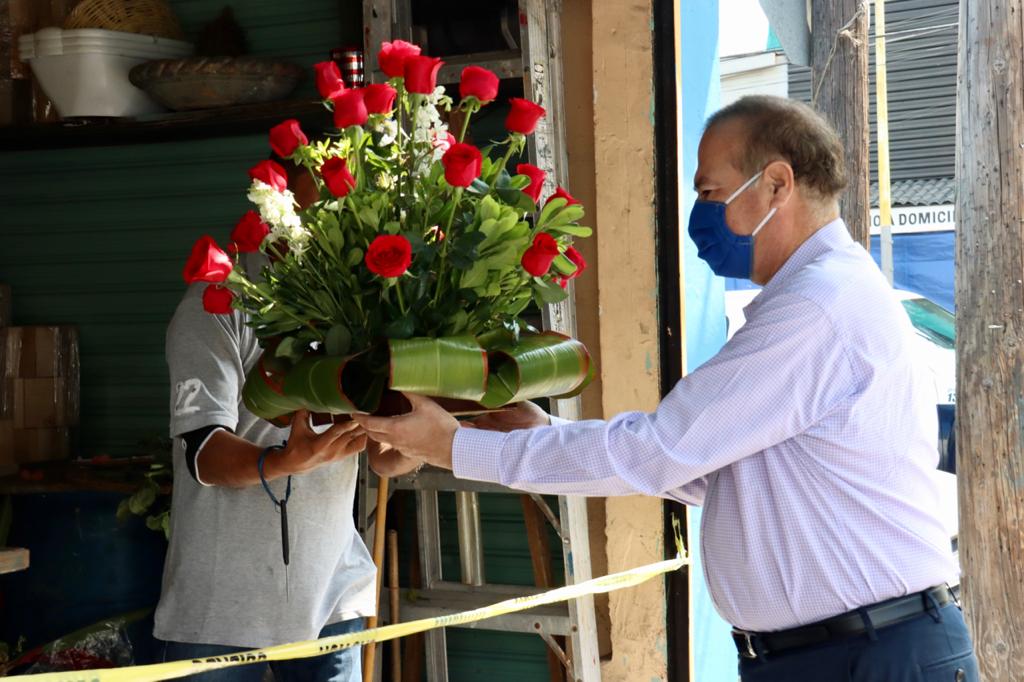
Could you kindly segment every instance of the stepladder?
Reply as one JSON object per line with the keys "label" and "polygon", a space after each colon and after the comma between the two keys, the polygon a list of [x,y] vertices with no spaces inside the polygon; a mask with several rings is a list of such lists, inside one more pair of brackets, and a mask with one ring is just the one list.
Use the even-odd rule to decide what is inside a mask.
{"label": "stepladder", "polygon": [[[412,597],[408,590],[400,591],[402,621],[461,612],[520,595],[544,591],[551,586],[551,576],[545,574],[547,525],[554,529],[561,550],[566,584],[591,579],[589,528],[585,499],[559,496],[554,509],[545,498],[514,491],[499,485],[459,480],[449,472],[428,468],[415,475],[393,480],[391,489],[413,491],[416,503],[416,535],[421,584]],[[507,0],[501,19],[507,49],[448,57],[438,79],[441,84],[457,84],[462,67],[471,63],[490,69],[504,79],[521,79],[523,96],[544,106],[547,112],[528,142],[529,161],[547,172],[544,191],[548,195],[558,186],[569,188],[565,144],[560,13],[559,0]],[[573,601],[491,619],[471,626],[482,629],[536,634],[548,645],[552,679],[595,682],[601,679],[593,596]],[[483,528],[480,511],[481,494],[520,495],[536,585],[529,587],[488,582],[485,572]],[[414,0],[364,0],[363,7],[367,81],[380,82],[385,77],[378,71],[375,56],[381,42],[396,39],[415,41],[412,24]],[[452,581],[443,574],[439,495],[455,496],[460,577]],[[446,630],[436,629],[425,635],[426,674],[429,682],[449,682]],[[541,310],[544,328],[572,335],[576,332],[575,306],[570,283],[569,299]],[[363,463],[361,471],[359,520],[366,539],[371,541],[375,477]],[[580,399],[551,400],[551,413],[570,420],[580,418]],[[384,622],[389,612],[388,590],[383,590],[380,609]]]}

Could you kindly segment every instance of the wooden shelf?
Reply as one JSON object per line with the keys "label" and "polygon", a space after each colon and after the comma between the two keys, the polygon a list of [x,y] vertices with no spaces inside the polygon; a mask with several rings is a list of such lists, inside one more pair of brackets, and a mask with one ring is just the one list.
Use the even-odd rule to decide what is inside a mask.
{"label": "wooden shelf", "polygon": [[[137,491],[144,481],[154,459],[149,456],[113,459],[108,463],[94,464],[88,460],[68,460],[45,462],[21,466],[29,471],[41,473],[41,479],[29,479],[18,473],[0,478],[0,495],[15,495],[68,492],[108,492],[129,495]],[[161,493],[169,495],[171,488],[170,484],[161,486]]]}
{"label": "wooden shelf", "polygon": [[85,119],[46,124],[0,128],[0,151],[117,145],[175,141],[267,132],[273,125],[287,118],[298,118],[305,129],[311,131],[328,129],[332,117],[319,100],[284,100],[275,102],[193,111],[161,114],[138,119]]}

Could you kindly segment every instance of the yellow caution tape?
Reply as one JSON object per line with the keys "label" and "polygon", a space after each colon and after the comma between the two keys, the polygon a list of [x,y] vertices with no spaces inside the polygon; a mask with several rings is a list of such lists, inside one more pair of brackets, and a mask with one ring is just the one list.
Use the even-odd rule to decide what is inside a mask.
{"label": "yellow caution tape", "polygon": [[442,627],[457,626],[507,614],[594,594],[605,593],[637,585],[657,576],[677,570],[689,562],[677,534],[678,556],[674,559],[659,562],[533,595],[515,598],[465,612],[389,625],[359,632],[241,652],[231,655],[121,668],[74,671],[12,676],[4,679],[37,682],[144,682],[177,678],[212,670],[260,662],[277,661],[318,656],[342,649],[374,642],[382,642]]}

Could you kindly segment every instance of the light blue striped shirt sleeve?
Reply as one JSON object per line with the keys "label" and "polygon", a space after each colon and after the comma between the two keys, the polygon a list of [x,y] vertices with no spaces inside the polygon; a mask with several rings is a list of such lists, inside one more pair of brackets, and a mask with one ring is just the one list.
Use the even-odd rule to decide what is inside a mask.
{"label": "light blue striped shirt sleeve", "polygon": [[[718,355],[679,382],[654,413],[628,412],[607,421],[590,421],[501,434],[472,430],[459,431],[455,443],[455,474],[461,478],[492,481],[534,492],[608,496],[638,493],[680,499],[680,489],[733,462],[766,449],[805,430],[854,390],[849,362],[828,318],[816,304],[793,294],[774,300],[772,315],[761,315],[742,328]],[[683,495],[690,501],[698,495]],[[821,375],[831,379],[820,383]]]}

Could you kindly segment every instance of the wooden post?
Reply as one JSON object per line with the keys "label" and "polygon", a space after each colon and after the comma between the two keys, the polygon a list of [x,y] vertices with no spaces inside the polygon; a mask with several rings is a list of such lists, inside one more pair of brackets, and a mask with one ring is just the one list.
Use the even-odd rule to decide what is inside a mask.
{"label": "wooden post", "polygon": [[863,0],[830,0],[826,2],[812,2],[812,103],[836,129],[845,146],[848,187],[841,201],[841,213],[854,239],[867,247],[870,233],[868,91],[867,51],[868,29],[868,4]]}
{"label": "wooden post", "polygon": [[[551,569],[552,558],[550,548],[547,542],[547,526],[543,514],[529,494],[520,495],[535,585],[547,589],[555,587]],[[550,682],[563,682],[565,678],[563,666],[556,654],[549,648],[547,653]],[[556,637],[555,641],[565,650],[565,637]]]}
{"label": "wooden post", "polygon": [[[389,488],[390,478],[380,477],[378,481],[378,491],[374,533],[373,560],[377,570],[375,590],[375,609],[379,611],[380,597],[384,571],[385,535],[386,513],[389,494]],[[375,666],[375,654],[376,646],[373,641],[363,646],[363,680],[367,682],[374,680]],[[378,626],[378,616],[374,615],[366,618],[366,626],[369,630]]]}
{"label": "wooden post", "polygon": [[1020,626],[1024,605],[1024,351],[1024,94],[1022,90],[1024,31],[1020,19],[1023,8],[1020,0],[974,0],[960,4],[958,92],[956,305],[957,401],[956,437],[960,519],[959,540],[964,607],[980,661],[982,680],[1024,681],[1024,633]]}

